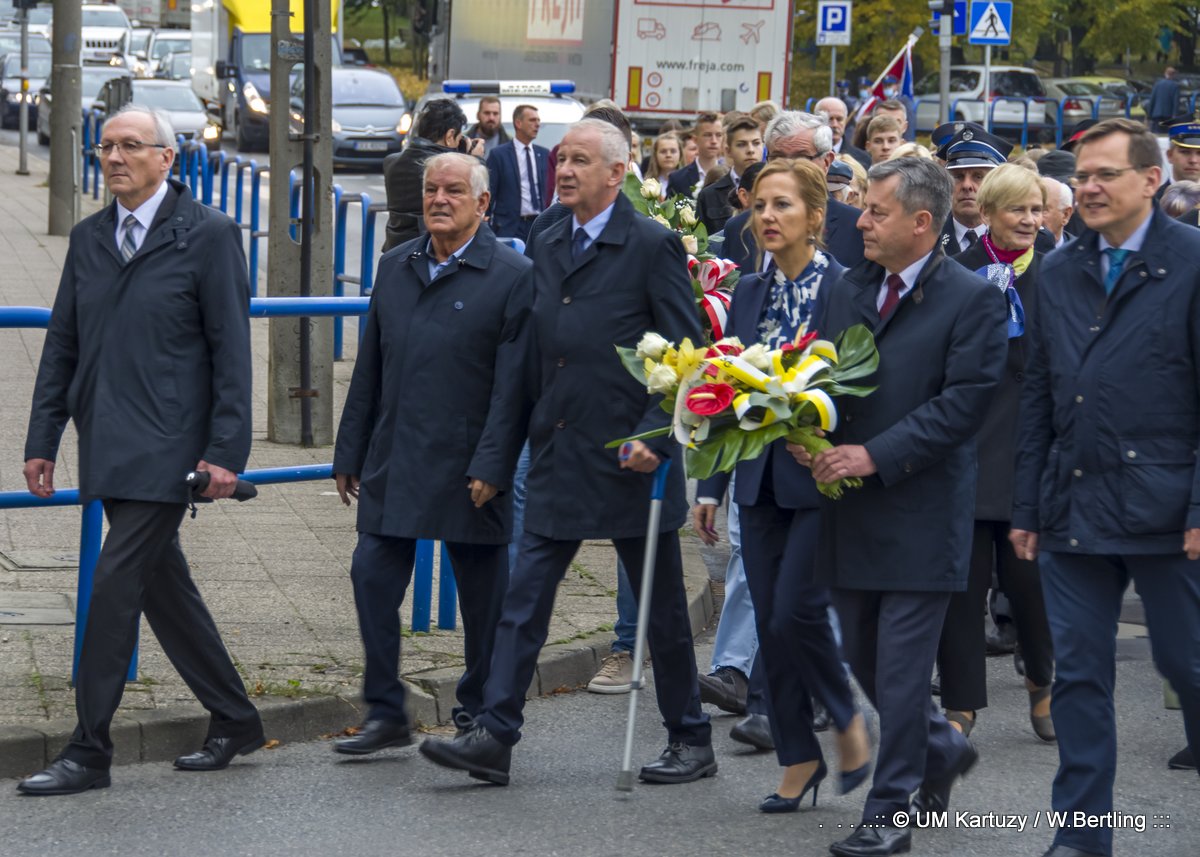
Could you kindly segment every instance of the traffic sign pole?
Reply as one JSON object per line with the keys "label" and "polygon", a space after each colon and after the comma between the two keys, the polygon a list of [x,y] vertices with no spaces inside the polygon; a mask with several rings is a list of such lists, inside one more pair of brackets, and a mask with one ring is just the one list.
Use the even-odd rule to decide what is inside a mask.
{"label": "traffic sign pole", "polygon": [[819,0],[818,5],[817,36],[817,46],[831,46],[830,88],[829,93],[833,97],[836,93],[836,79],[837,47],[850,45],[852,0]]}
{"label": "traffic sign pole", "polygon": [[992,129],[991,90],[990,85],[992,47],[989,43],[985,48],[983,83],[983,93],[985,115],[984,118],[984,127],[990,133]]}
{"label": "traffic sign pole", "polygon": [[829,94],[831,97],[836,95],[836,73],[837,51],[837,46],[833,45],[831,48],[831,61]]}

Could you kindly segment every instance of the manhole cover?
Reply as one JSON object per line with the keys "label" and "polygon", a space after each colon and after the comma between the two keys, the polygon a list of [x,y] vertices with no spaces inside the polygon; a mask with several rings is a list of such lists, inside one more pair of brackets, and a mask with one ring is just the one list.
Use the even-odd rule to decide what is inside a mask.
{"label": "manhole cover", "polygon": [[65,594],[36,592],[0,592],[0,625],[69,625],[74,624],[75,619],[70,600]]}
{"label": "manhole cover", "polygon": [[0,551],[0,561],[9,568],[13,570],[52,570],[77,568],[79,564],[79,556],[77,552],[58,550],[15,550],[13,551]]}

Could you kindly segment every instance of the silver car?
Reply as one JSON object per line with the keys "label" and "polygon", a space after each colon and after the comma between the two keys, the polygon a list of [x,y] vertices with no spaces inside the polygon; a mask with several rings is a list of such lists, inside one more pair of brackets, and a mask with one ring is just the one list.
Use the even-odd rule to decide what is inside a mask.
{"label": "silver car", "polygon": [[[81,85],[82,101],[78,108],[80,112],[97,107],[103,107],[103,103],[100,99],[101,90],[109,80],[120,77],[129,77],[130,73],[124,69],[95,65],[88,65],[81,68]],[[36,120],[37,141],[44,146],[50,143],[51,114],[53,103],[53,95],[49,82],[38,92],[38,110]]]}
{"label": "silver car", "polygon": [[[177,136],[182,136],[185,141],[201,140],[211,149],[219,148],[220,127],[210,120],[201,101],[191,88],[190,82],[166,80],[133,78],[132,82],[132,103],[156,109],[166,114]],[[99,100],[107,104],[107,90],[111,85],[106,83],[100,92]]]}

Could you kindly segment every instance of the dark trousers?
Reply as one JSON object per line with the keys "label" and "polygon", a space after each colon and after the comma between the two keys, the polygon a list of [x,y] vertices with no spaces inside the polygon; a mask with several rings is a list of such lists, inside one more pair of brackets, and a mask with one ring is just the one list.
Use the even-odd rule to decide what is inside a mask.
{"label": "dark trousers", "polygon": [[[361,533],[352,559],[351,576],[365,656],[363,697],[368,706],[367,718],[407,723],[404,686],[399,677],[401,626],[399,611],[413,574],[416,540]],[[457,587],[464,632],[465,670],[455,691],[459,704],[453,711],[476,715],[482,707],[483,691],[492,655],[494,633],[508,579],[507,545],[485,545],[445,542]]]}
{"label": "dark trousers", "polygon": [[[525,531],[498,624],[490,674],[484,691],[484,711],[476,720],[501,742],[513,746],[519,741],[526,693],[533,679],[539,653],[546,640],[557,589],[581,543],[575,540],[554,540]],[[659,534],[652,591],[648,643],[654,666],[654,682],[659,708],[671,740],[699,747],[711,743],[709,719],[701,710],[693,644],[684,586],[678,533],[674,530]],[[619,557],[626,569],[635,594],[640,599],[646,538],[613,539]]]}
{"label": "dark trousers", "polygon": [[[1053,783],[1052,806],[1057,811],[1102,814],[1113,810],[1113,789],[1117,760],[1116,718],[1114,704],[1116,633],[1123,595],[1131,578],[1144,605],[1154,663],[1180,697],[1188,745],[1200,749],[1200,564],[1187,560],[1185,555],[1091,556],[1043,551],[1039,559],[1047,610],[1057,660],[1051,707],[1061,762]],[[1094,854],[1112,854],[1112,828],[1067,828],[1058,829],[1054,842]]]}
{"label": "dark trousers", "polygon": [[829,590],[813,583],[813,568],[820,513],[816,510],[784,509],[772,504],[739,505],[742,533],[743,557],[756,621],[762,665],[766,674],[770,720],[779,764],[787,766],[822,758],[821,749],[813,731],[810,695],[826,706],[839,732],[847,729],[857,710],[828,618]]}
{"label": "dark trousers", "polygon": [[192,580],[177,538],[186,505],[109,499],[103,503],[109,527],[97,564],[76,684],[78,726],[61,756],[92,768],[109,768],[113,751],[109,728],[123,694],[128,667],[136,644],[140,618],[143,612],[168,659],[211,716],[208,737],[253,737],[262,731],[261,721],[224,646],[206,605]]}
{"label": "dark trousers", "polygon": [[944,777],[967,749],[966,739],[944,719],[929,694],[929,682],[949,596],[948,592],[887,592],[834,588],[833,598],[842,626],[843,648],[856,678],[879,714],[880,738],[872,787],[865,804],[862,821],[871,824],[890,824],[895,812],[908,810],[910,798],[924,780]]}
{"label": "dark trousers", "polygon": [[987,706],[985,624],[983,614],[994,570],[1000,587],[1009,599],[1028,678],[1039,687],[1049,686],[1053,678],[1054,656],[1037,563],[1017,558],[1008,540],[1009,521],[975,521],[967,591],[952,593],[940,641],[937,660],[941,677],[942,707],[954,711],[977,711]]}

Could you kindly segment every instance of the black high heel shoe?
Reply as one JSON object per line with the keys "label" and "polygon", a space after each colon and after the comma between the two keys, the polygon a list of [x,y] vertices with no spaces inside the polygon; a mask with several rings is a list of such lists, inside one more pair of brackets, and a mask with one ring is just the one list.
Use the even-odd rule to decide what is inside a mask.
{"label": "black high heel shoe", "polygon": [[812,805],[816,806],[820,783],[826,778],[828,770],[824,760],[820,760],[818,767],[810,778],[801,794],[794,798],[785,798],[776,793],[771,794],[761,802],[759,808],[762,813],[781,813],[797,811],[801,803],[810,790],[813,794]]}

